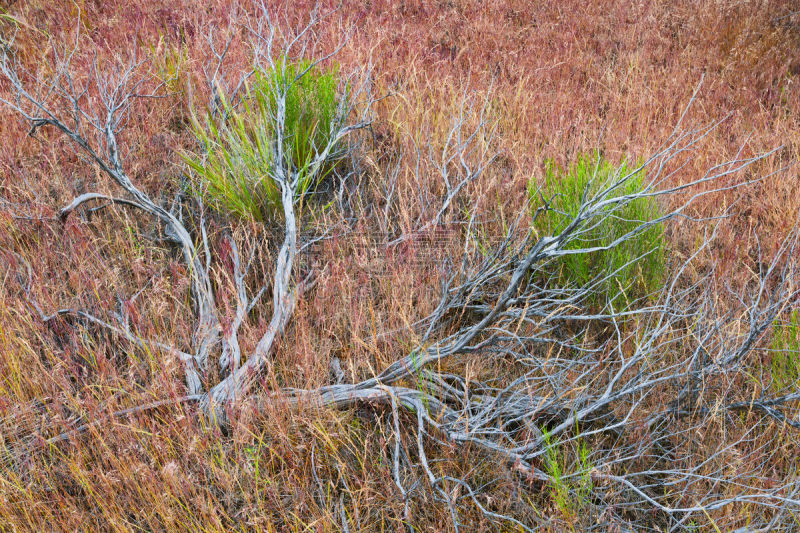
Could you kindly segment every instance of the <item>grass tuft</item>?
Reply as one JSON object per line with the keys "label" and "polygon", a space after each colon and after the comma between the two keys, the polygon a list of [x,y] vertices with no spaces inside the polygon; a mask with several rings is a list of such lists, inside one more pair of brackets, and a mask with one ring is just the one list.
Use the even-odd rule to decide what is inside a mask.
{"label": "grass tuft", "polygon": [[772,362],[771,375],[774,388],[779,391],[789,388],[796,388],[800,379],[800,310],[795,310],[786,323],[776,324],[772,341]]}
{"label": "grass tuft", "polygon": [[[618,308],[653,292],[663,278],[665,261],[664,225],[660,223],[651,226],[637,235],[610,249],[564,256],[556,262],[559,281],[583,287],[603,278],[590,298],[590,304],[601,306],[610,301]],[[624,160],[617,168],[605,159],[582,156],[566,171],[551,161],[546,162],[545,184],[540,193],[551,200],[550,209],[534,219],[533,227],[541,235],[554,235],[564,229],[577,214],[582,198],[596,195],[623,177],[628,177],[612,194],[618,196],[638,193],[645,187],[644,172],[633,173]],[[588,226],[568,249],[609,246],[616,240],[634,230],[644,222],[656,219],[662,214],[654,197],[638,199],[623,205],[610,205],[600,218],[589,221]],[[539,190],[531,179],[528,192],[534,211],[542,204],[537,201]]]}

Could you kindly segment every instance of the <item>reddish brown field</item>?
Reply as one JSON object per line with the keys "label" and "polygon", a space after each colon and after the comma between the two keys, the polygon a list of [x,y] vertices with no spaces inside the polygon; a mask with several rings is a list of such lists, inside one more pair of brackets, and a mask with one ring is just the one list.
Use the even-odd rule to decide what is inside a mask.
{"label": "reddish brown field", "polygon": [[[180,363],[133,347],[98,330],[42,322],[23,291],[28,284],[45,314],[63,308],[90,309],[104,317],[126,304],[140,334],[188,346],[192,331],[186,267],[174,250],[150,237],[158,228],[124,208],[59,221],[58,210],[84,191],[114,192],[114,185],[53,128],[35,132],[5,105],[0,110],[0,448],[25,440],[36,444],[83,419],[103,421],[86,432],[29,454],[16,467],[0,466],[0,531],[158,531],[187,530],[340,531],[344,512],[351,531],[401,531],[408,520],[417,531],[454,531],[448,507],[416,500],[407,514],[394,486],[387,446],[391,418],[367,408],[347,411],[274,410],[237,420],[227,432],[204,426],[191,404],[172,404],[131,416],[104,418],[108,413],[185,393]],[[697,179],[716,163],[781,147],[775,154],[750,168],[748,177],[769,176],[755,185],[703,197],[693,204],[693,214],[712,217],[730,209],[713,249],[720,279],[744,283],[758,244],[768,257],[795,222],[800,205],[800,13],[793,1],[528,2],[347,0],[315,37],[322,50],[330,50],[347,30],[353,35],[336,57],[344,73],[372,61],[376,92],[384,94],[362,156],[371,169],[365,198],[379,208],[393,152],[413,153],[415,143],[439,147],[464,94],[486,96],[495,125],[497,161],[464,192],[464,202],[485,218],[518,213],[525,203],[529,179],[542,180],[548,158],[566,166],[579,155],[598,151],[613,162],[648,156],[669,136],[697,88],[685,122],[694,128],[725,118],[695,149],[690,163],[672,178],[675,183]],[[224,31],[237,12],[232,2],[60,0],[2,2],[1,36],[15,32],[19,58],[35,76],[45,76],[52,43],[71,44],[80,30],[75,65],[88,77],[93,61],[108,66],[133,51],[166,69],[168,54],[184,54],[178,77],[161,98],[138,104],[121,137],[129,176],[153,198],[168,202],[177,189],[181,151],[191,149],[190,110],[208,101],[203,70],[209,31]],[[375,335],[411,324],[437,307],[438,272],[430,260],[392,260],[370,253],[371,236],[352,236],[321,247],[318,260],[328,265],[327,273],[300,304],[262,379],[262,387],[317,387],[329,382],[329,361],[338,356],[349,381],[370,377],[401,356],[416,337],[412,330],[385,341]],[[487,460],[473,465],[463,450],[431,446],[437,469],[502,480],[488,497],[496,509],[524,521],[553,518],[553,530],[585,530],[580,517],[561,512],[549,494]],[[396,224],[409,230],[424,211],[416,196],[415,167],[409,157],[400,170]],[[777,424],[772,432],[783,459],[763,466],[782,478],[796,477],[798,433]],[[677,220],[666,228],[676,256],[688,253],[700,237],[698,226]],[[714,509],[702,516],[739,527],[765,512],[744,506]],[[252,349],[269,319],[268,312],[255,311],[256,320],[240,331],[243,348]],[[477,509],[466,510],[460,521],[474,531],[495,530]],[[288,21],[305,20],[314,3],[296,0],[286,11]],[[271,235],[243,221],[234,228],[238,237]],[[236,39],[230,53],[236,65],[250,61],[242,41]],[[212,242],[222,248],[221,228],[211,223]],[[223,288],[229,275],[221,266],[212,277]],[[259,257],[268,270],[274,250]],[[8,98],[9,85],[2,80],[0,97]],[[715,438],[711,427],[697,442]],[[31,265],[31,280],[19,258]]]}

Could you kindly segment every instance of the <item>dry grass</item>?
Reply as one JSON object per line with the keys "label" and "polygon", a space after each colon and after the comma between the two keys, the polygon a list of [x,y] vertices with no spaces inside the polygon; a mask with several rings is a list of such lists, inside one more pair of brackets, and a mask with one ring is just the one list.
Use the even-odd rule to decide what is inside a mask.
{"label": "dry grass", "polygon": [[[710,164],[734,157],[743,144],[745,156],[783,145],[777,155],[759,164],[752,173],[765,175],[800,158],[800,14],[791,15],[794,2],[587,2],[347,0],[339,12],[343,20],[321,30],[318,40],[329,47],[343,26],[356,30],[337,58],[343,72],[373,60],[379,89],[395,93],[378,105],[378,119],[363,156],[374,168],[364,185],[365,201],[380,206],[393,150],[413,151],[414,142],[440,146],[464,91],[486,94],[496,121],[499,161],[465,191],[464,203],[492,224],[523,209],[528,178],[543,179],[546,158],[567,166],[577,155],[598,150],[611,162],[648,154],[670,133],[703,73],[704,83],[686,120],[700,124],[731,116],[713,132],[676,180],[696,180]],[[351,531],[400,531],[409,520],[420,532],[453,529],[447,509],[415,501],[407,516],[392,480],[389,440],[391,417],[375,409],[346,412],[276,411],[238,422],[226,435],[202,426],[188,405],[177,404],[101,424],[84,435],[25,456],[21,470],[0,466],[0,530],[190,530],[337,531],[345,511]],[[38,443],[81,418],[100,419],[112,411],[184,394],[179,364],[87,325],[42,324],[25,300],[17,272],[25,273],[11,251],[31,263],[35,298],[46,311],[72,306],[106,313],[126,305],[142,337],[169,339],[177,346],[189,346],[191,309],[185,265],[169,246],[147,237],[158,229],[121,207],[60,223],[56,211],[78,193],[111,190],[108,181],[80,158],[57,132],[41,129],[33,138],[8,108],[0,109],[0,448],[24,438]],[[265,386],[315,387],[329,382],[329,360],[338,356],[349,382],[371,376],[405,353],[419,335],[407,327],[436,307],[439,282],[436,266],[417,257],[426,242],[408,242],[394,259],[371,253],[375,234],[387,228],[373,227],[370,233],[327,242],[316,251],[316,260],[329,266],[325,277],[300,305],[263,381]],[[4,8],[16,21],[24,61],[32,67],[52,51],[42,46],[45,36],[68,43],[79,19],[83,46],[106,62],[137,45],[143,54],[161,41],[156,56],[182,46],[187,58],[168,98],[146,102],[132,117],[124,135],[131,177],[155,198],[172,198],[180,165],[179,151],[191,146],[189,107],[207,101],[199,83],[204,31],[227,25],[230,3],[146,0],[128,2],[32,0],[12,2]],[[699,215],[714,215],[737,201],[714,250],[723,278],[743,281],[753,264],[754,229],[769,256],[800,210],[800,174],[796,166],[760,184],[694,204]],[[444,445],[429,451],[437,466],[479,483],[494,480],[490,505],[519,517],[552,517],[553,530],[583,528],[575,516],[565,516],[542,487],[516,478],[488,459],[480,465]],[[418,197],[414,167],[401,167],[394,220],[407,229],[426,212]],[[785,460],[769,465],[779,478],[800,445],[797,434],[779,427],[773,429]],[[697,240],[696,226],[677,222],[667,227],[676,255],[685,254]],[[238,237],[273,250],[271,231],[241,222]],[[269,317],[259,319],[240,334],[244,348],[252,348]],[[478,511],[461,519],[477,532],[491,527]],[[231,291],[230,274],[221,267],[213,273],[218,291]],[[291,1],[290,19],[302,19],[313,5]],[[260,253],[261,273],[269,272],[270,251]],[[212,244],[222,250],[221,227],[212,228]],[[697,439],[697,446],[723,429],[711,427]],[[246,51],[234,44],[233,56],[244,63]],[[748,509],[737,508],[742,526],[749,520]],[[721,384],[740,388],[746,398],[748,383]],[[727,509],[716,509],[709,518],[725,517]],[[503,371],[477,367],[475,374]]]}

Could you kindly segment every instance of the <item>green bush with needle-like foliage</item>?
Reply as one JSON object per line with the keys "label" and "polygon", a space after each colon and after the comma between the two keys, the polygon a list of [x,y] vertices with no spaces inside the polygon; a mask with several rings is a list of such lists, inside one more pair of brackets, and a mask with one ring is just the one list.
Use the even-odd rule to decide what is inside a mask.
{"label": "green bush with needle-like foliage", "polygon": [[[298,199],[312,190],[323,177],[331,172],[339,155],[339,149],[332,149],[320,171],[312,172],[312,163],[328,144],[332,125],[337,118],[339,77],[336,69],[325,70],[305,60],[264,72],[257,71],[239,106],[235,107],[222,97],[220,110],[224,120],[209,115],[203,120],[193,118],[193,130],[201,147],[200,153],[185,154],[184,159],[192,170],[193,184],[214,207],[241,217],[264,221],[280,217],[282,212],[281,191],[273,176],[276,168],[285,168],[299,177]],[[280,120],[277,101],[286,101]],[[282,161],[277,161],[279,136],[283,154]],[[285,92],[285,99],[275,97]]]}

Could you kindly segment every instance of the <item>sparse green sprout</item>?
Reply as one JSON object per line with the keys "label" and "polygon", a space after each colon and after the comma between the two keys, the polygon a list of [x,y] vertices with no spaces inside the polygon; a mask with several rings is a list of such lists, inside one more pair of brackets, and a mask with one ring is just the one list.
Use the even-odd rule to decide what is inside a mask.
{"label": "sparse green sprout", "polygon": [[[664,275],[665,259],[665,241],[663,224],[658,222],[609,249],[564,256],[557,260],[558,281],[580,287],[591,285],[597,278],[607,278],[594,289],[589,304],[599,306],[611,302],[617,310],[627,306],[631,301],[646,297],[658,289]],[[642,192],[646,185],[644,171],[633,173],[624,160],[617,168],[602,158],[579,157],[578,161],[566,171],[549,160],[546,165],[545,182],[541,192],[545,199],[551,199],[550,209],[536,217],[533,223],[534,229],[541,237],[557,235],[577,216],[584,197],[591,198],[624,178],[624,182],[608,194],[606,198],[625,196]],[[614,204],[608,206],[603,214],[588,221],[579,238],[566,247],[572,249],[608,246],[645,222],[654,220],[662,215],[655,197],[647,196],[631,201],[624,205]],[[532,180],[529,186],[529,194],[534,212],[541,204],[537,186]]]}
{"label": "sparse green sprout", "polygon": [[[282,216],[281,189],[273,178],[276,168],[284,168],[298,176],[299,182],[296,201],[312,190],[334,167],[341,154],[339,147],[334,147],[327,156],[322,167],[314,172],[312,162],[325,150],[337,117],[339,76],[336,68],[325,70],[307,61],[299,61],[266,72],[256,71],[253,83],[247,87],[241,106],[236,108],[223,98],[220,105],[226,120],[221,121],[209,114],[203,121],[193,116],[193,130],[203,149],[199,154],[187,154],[183,157],[193,172],[193,185],[216,208],[238,216],[264,222]],[[279,131],[281,139],[282,161],[277,161]],[[279,120],[279,104],[284,101],[283,118]]]}
{"label": "sparse green sprout", "polygon": [[545,465],[546,472],[550,476],[551,486],[551,494],[557,506],[562,512],[566,512],[569,508],[569,488],[564,479],[564,475],[561,455],[558,446],[552,440],[548,431],[544,428],[543,432],[546,444]]}
{"label": "sparse green sprout", "polygon": [[188,48],[184,40],[180,39],[182,44],[178,45],[171,44],[163,35],[160,35],[158,43],[150,46],[150,55],[153,59],[153,64],[156,70],[157,75],[162,81],[167,91],[171,93],[184,94],[188,73],[186,66],[189,57]]}
{"label": "sparse green sprout", "polygon": [[800,309],[795,309],[786,323],[776,323],[772,340],[772,364],[771,373],[773,386],[778,392],[790,388],[797,388],[800,381]]}
{"label": "sparse green sprout", "polygon": [[577,513],[589,503],[593,488],[591,473],[593,466],[590,460],[590,449],[584,439],[578,438],[575,450],[575,460],[570,466],[567,462],[567,455],[555,441],[546,428],[542,428],[542,432],[545,439],[545,451],[544,462],[545,470],[550,477],[551,495],[559,510],[566,515]]}

